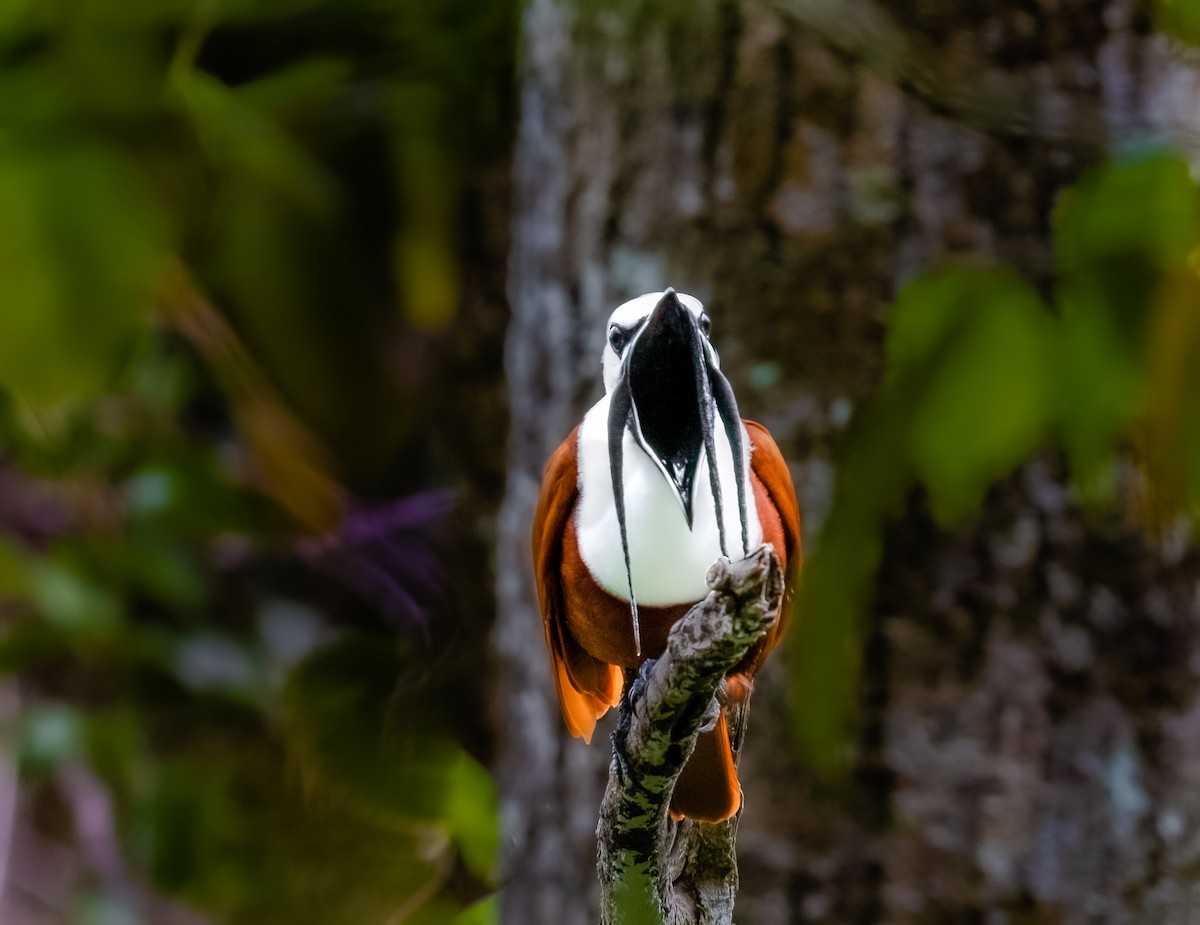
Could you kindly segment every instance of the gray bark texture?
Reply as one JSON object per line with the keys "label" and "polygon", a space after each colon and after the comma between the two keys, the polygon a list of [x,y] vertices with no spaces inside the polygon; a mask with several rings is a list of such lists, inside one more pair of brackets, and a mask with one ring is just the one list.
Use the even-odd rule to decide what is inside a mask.
{"label": "gray bark texture", "polygon": [[[1200,104],[1196,73],[1174,62],[1138,3],[1071,0],[978,3],[736,2],[577,4],[558,0],[529,0],[524,15],[507,354],[511,422],[507,492],[498,525],[495,719],[506,855],[503,921],[576,925],[598,919],[594,831],[608,750],[569,740],[557,710],[533,589],[527,536],[543,463],[597,396],[605,317],[623,299],[670,285],[704,299],[714,319],[713,338],[745,414],[768,425],[792,465],[807,535],[819,531],[846,422],[879,378],[884,313],[899,284],[915,271],[961,253],[1002,259],[1049,292],[1053,270],[1049,220],[1057,194],[1112,144],[1141,134],[1187,136]],[[757,682],[753,725],[741,758],[738,920],[747,923],[1070,925],[1200,922],[1200,594],[1197,555],[1187,541],[1154,541],[1114,516],[1106,523],[1078,510],[1056,458],[1033,462],[992,492],[974,525],[953,531],[936,526],[916,494],[888,528],[859,695],[861,721],[853,777],[837,787],[818,782],[790,747],[784,695],[788,653],[774,652]]]}
{"label": "gray bark texture", "polygon": [[730,925],[738,882],[735,852],[736,818],[717,824],[672,821],[668,809],[677,778],[694,747],[699,729],[717,716],[717,693],[726,675],[777,619],[784,588],[779,559],[767,545],[736,562],[720,558],[706,577],[711,592],[672,627],[665,652],[659,659],[647,662],[622,699],[617,729],[613,736],[613,756],[597,829],[599,874],[602,892],[601,921],[606,925],[636,921],[629,908],[636,903],[666,925]]}

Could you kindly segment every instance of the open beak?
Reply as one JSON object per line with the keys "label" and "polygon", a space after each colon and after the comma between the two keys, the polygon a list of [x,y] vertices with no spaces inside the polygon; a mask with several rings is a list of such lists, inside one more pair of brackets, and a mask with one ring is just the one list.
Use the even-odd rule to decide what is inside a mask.
{"label": "open beak", "polygon": [[640,635],[630,569],[623,488],[623,436],[627,427],[638,445],[659,468],[680,503],[690,529],[693,522],[695,481],[702,453],[706,457],[722,553],[727,556],[722,496],[714,435],[714,423],[719,416],[732,449],[744,553],[748,553],[745,484],[745,460],[741,420],[730,385],[716,365],[696,318],[681,302],[673,289],[668,288],[625,352],[620,381],[610,397],[608,428],[610,463],[614,495],[629,580],[635,642],[640,655]]}
{"label": "open beak", "polygon": [[710,428],[714,417],[712,392],[708,383],[707,354],[695,316],[682,304],[673,290],[668,289],[646,321],[627,351],[623,370],[630,392],[632,411],[629,422],[630,430],[636,441],[662,472],[680,503],[690,528],[693,520],[694,482],[705,441],[705,431]]}

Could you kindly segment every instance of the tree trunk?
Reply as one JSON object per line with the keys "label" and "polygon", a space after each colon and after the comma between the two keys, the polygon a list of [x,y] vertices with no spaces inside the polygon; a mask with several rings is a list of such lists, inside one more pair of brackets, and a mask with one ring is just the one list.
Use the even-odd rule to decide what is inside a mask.
{"label": "tree trunk", "polygon": [[[952,254],[985,254],[1012,264],[1047,293],[1053,280],[1049,220],[1056,197],[1113,139],[1163,126],[1194,101],[1195,75],[1173,64],[1132,2],[920,3],[734,2],[584,4],[530,0],[525,11],[507,360],[511,416],[508,489],[498,528],[499,766],[507,844],[503,921],[572,925],[596,920],[595,823],[608,753],[602,730],[590,749],[568,738],[558,713],[531,582],[528,534],[542,464],[598,394],[604,318],[624,298],[672,285],[707,302],[717,345],[744,412],[769,426],[792,464],[808,534],[818,530],[829,502],[832,463],[849,416],[878,378],[883,314],[900,281]],[[977,525],[953,533],[934,527],[917,495],[888,532],[861,692],[861,732],[854,780],[840,789],[818,785],[789,747],[784,695],[787,654],[775,653],[759,681],[742,765],[739,920],[762,925],[793,922],[1186,923],[1200,851],[1200,800],[1189,785],[1200,767],[1196,557],[1187,545],[1156,546],[1116,520],[1103,529],[1074,509],[1060,469],[1052,459],[1028,466],[991,494]]]}

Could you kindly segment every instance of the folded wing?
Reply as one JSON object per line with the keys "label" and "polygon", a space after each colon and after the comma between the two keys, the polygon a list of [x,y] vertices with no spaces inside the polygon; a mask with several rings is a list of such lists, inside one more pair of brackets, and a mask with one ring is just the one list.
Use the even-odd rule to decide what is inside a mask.
{"label": "folded wing", "polygon": [[559,701],[569,732],[589,743],[597,720],[620,701],[624,676],[620,668],[600,661],[584,651],[567,630],[562,572],[562,543],[578,498],[578,427],[563,442],[547,463],[534,520],[533,539],[534,571],[547,644],[551,657]]}

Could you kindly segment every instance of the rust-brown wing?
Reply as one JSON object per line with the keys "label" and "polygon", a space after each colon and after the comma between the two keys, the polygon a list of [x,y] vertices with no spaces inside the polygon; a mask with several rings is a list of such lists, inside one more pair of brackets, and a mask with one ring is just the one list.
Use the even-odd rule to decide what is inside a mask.
{"label": "rust-brown wing", "polygon": [[569,633],[566,617],[570,589],[564,587],[562,564],[563,536],[573,526],[571,522],[578,496],[578,432],[576,428],[552,455],[546,467],[533,525],[533,560],[539,602],[559,700],[569,733],[590,742],[597,719],[618,703],[622,692],[623,674],[620,668],[603,662],[586,653]]}
{"label": "rust-brown wing", "polygon": [[[756,499],[764,529],[764,537],[774,544],[784,570],[785,592],[778,621],[769,634],[769,640],[762,650],[763,655],[782,637],[791,610],[802,557],[801,524],[795,489],[784,457],[767,429],[757,422],[744,420],[752,449],[750,460]],[[765,512],[764,507],[774,509]]]}

